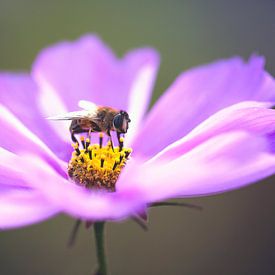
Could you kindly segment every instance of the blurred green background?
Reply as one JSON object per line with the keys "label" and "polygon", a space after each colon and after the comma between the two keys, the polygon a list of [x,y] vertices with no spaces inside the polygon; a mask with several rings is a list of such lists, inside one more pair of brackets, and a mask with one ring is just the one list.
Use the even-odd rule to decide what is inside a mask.
{"label": "blurred green background", "polygon": [[[120,55],[132,48],[146,45],[150,45],[158,49],[163,57],[154,95],[154,101],[163,92],[180,72],[193,66],[220,58],[235,55],[247,57],[252,53],[260,53],[266,57],[268,71],[275,76],[275,0],[244,1],[107,1],[76,1],[0,0],[0,70],[28,70],[38,51],[49,44],[65,39],[75,39],[87,32],[96,32]],[[107,239],[109,267],[113,274],[165,274],[212,275],[229,274],[275,274],[275,183],[273,177],[258,184],[236,191],[217,196],[187,200],[204,207],[202,212],[181,208],[161,208],[150,211],[149,232],[144,232],[131,221],[107,225]],[[71,250],[66,247],[68,236],[74,222],[70,217],[60,216],[59,217],[31,227],[0,233],[0,274],[52,274],[56,275],[91,274],[96,262],[93,236],[90,230],[81,229],[77,243]]]}

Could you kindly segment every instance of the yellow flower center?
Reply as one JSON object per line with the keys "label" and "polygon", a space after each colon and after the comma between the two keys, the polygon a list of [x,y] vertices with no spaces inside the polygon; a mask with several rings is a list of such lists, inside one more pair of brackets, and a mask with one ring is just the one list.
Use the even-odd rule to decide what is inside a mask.
{"label": "yellow flower center", "polygon": [[124,148],[123,145],[124,140],[121,137],[119,141],[119,146],[112,148],[110,141],[103,147],[103,135],[101,132],[99,144],[95,144],[91,145],[89,139],[80,138],[82,146],[82,150],[78,143],[72,144],[74,150],[68,165],[68,175],[73,181],[87,188],[106,189],[110,191],[115,191],[115,185],[121,172],[127,161],[132,151],[130,148]]}

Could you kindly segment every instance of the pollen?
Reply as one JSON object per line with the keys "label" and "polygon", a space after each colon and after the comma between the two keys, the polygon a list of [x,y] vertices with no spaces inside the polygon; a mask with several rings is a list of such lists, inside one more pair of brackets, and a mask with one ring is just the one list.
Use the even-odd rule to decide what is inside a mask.
{"label": "pollen", "polygon": [[115,191],[115,185],[121,172],[129,158],[132,151],[131,148],[125,148],[123,138],[120,138],[118,146],[113,148],[110,141],[103,147],[103,136],[101,132],[99,139],[99,144],[91,144],[89,139],[82,137],[80,138],[81,144],[81,149],[78,143],[73,143],[72,146],[74,150],[68,165],[68,175],[73,181],[80,185],[90,189],[106,189],[110,191]]}

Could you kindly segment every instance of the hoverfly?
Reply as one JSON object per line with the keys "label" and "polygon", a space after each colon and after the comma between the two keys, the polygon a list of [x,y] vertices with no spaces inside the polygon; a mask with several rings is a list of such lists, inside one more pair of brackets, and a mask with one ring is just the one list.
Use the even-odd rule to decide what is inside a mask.
{"label": "hoverfly", "polygon": [[90,101],[81,100],[78,104],[83,110],[79,111],[71,112],[47,118],[53,120],[71,120],[70,130],[71,136],[73,142],[78,142],[74,134],[87,133],[89,138],[92,132],[103,132],[107,134],[110,139],[111,145],[113,149],[113,144],[110,131],[115,131],[117,134],[118,142],[120,138],[120,135],[126,133],[128,129],[128,125],[130,121],[131,121],[127,112],[122,110],[115,109],[110,107],[102,106],[98,106]]}

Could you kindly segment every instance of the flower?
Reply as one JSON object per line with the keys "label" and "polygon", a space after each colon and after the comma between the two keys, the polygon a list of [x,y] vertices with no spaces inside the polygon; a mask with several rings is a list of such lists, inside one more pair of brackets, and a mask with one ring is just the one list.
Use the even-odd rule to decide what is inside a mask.
{"label": "flower", "polygon": [[[118,220],[143,213],[150,204],[172,198],[210,195],[238,188],[271,175],[275,172],[275,111],[271,109],[275,101],[275,81],[263,68],[264,62],[262,57],[252,56],[247,63],[237,57],[198,67],[181,74],[147,114],[146,113],[159,63],[158,54],[152,49],[148,48],[133,50],[119,60],[97,36],[86,35],[75,42],[64,42],[48,48],[42,51],[35,62],[30,73],[0,73],[0,121],[1,129],[0,142],[1,146],[0,163],[0,228],[19,227],[40,221],[62,212],[81,219],[97,221],[110,220]],[[88,100],[100,105],[109,106],[125,110],[129,113],[131,120],[129,131],[125,137],[125,145],[132,149],[132,158],[125,165],[115,185],[115,192],[89,190],[72,182],[68,177],[67,169],[72,153],[67,122],[51,122],[44,118],[61,113],[78,110],[79,100]]]}

